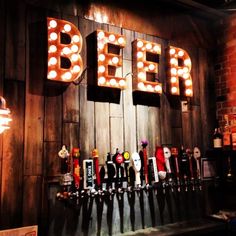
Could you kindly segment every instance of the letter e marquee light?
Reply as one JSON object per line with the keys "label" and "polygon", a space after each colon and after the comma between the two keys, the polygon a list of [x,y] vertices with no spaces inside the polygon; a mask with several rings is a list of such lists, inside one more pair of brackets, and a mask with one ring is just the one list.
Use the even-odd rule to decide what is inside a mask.
{"label": "letter e marquee light", "polygon": [[169,74],[170,93],[173,95],[180,95],[179,78],[179,77],[183,79],[184,80],[185,96],[188,97],[192,97],[193,95],[192,80],[190,73],[191,69],[191,60],[188,54],[185,50],[176,47],[170,46],[168,51],[169,53],[169,61],[168,63],[169,67],[168,76]]}
{"label": "letter e marquee light", "polygon": [[[138,39],[133,42],[132,47],[133,51],[132,55],[133,59],[133,64],[132,69],[133,67],[133,90],[135,90],[156,93],[162,93],[162,87],[161,83],[157,82],[155,77],[158,75],[158,65],[157,58],[161,53],[161,45],[156,43],[151,42],[140,39]],[[148,80],[148,73],[150,76],[151,80]],[[147,59],[149,55],[151,59]]]}
{"label": "letter e marquee light", "polygon": [[114,69],[115,69],[122,66],[122,58],[120,54],[120,53],[109,52],[109,46],[113,46],[117,47],[119,51],[123,48],[125,47],[126,43],[124,36],[122,35],[112,33],[103,31],[101,30],[97,30],[97,74],[98,78],[97,85],[99,86],[117,88],[121,89],[125,89],[126,87],[126,79],[121,77],[118,77],[109,73],[109,67]]}
{"label": "letter e marquee light", "polygon": [[[67,21],[51,18],[47,18],[48,34],[48,71],[47,78],[50,80],[65,82],[71,82],[75,80],[82,74],[83,68],[83,63],[81,58],[80,53],[82,46],[82,37],[79,31],[76,26],[71,23]],[[63,35],[70,39],[65,41],[61,40]],[[62,63],[63,59],[66,63]]]}

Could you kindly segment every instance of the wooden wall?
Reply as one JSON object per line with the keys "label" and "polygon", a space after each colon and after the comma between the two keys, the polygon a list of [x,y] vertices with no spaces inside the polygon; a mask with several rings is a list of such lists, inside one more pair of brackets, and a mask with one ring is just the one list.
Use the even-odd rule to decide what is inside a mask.
{"label": "wooden wall", "polygon": [[[11,129],[0,136],[0,228],[4,229],[26,225],[39,224],[41,232],[50,231],[49,235],[73,235],[80,230],[80,224],[84,231],[84,235],[96,235],[98,222],[91,227],[92,232],[86,229],[86,215],[79,217],[80,209],[74,211],[55,201],[55,194],[58,188],[57,178],[60,174],[58,152],[64,143],[70,148],[80,146],[82,158],[88,158],[93,148],[98,148],[100,156],[100,164],[104,163],[107,152],[114,152],[117,147],[120,151],[127,150],[131,152],[139,150],[141,138],[149,140],[148,151],[149,156],[154,155],[155,146],[163,144],[190,147],[199,146],[203,152],[210,146],[210,138],[212,130],[212,124],[215,118],[214,109],[214,100],[211,89],[214,78],[212,71],[212,60],[209,56],[209,50],[193,45],[185,40],[181,44],[181,36],[175,37],[179,40],[161,38],[162,35],[153,36],[145,33],[145,28],[140,32],[107,24],[100,24],[77,15],[80,10],[77,5],[69,2],[68,5],[51,1],[44,3],[35,1],[34,3],[17,1],[12,5],[7,1],[1,1],[0,12],[0,30],[5,33],[0,34],[0,93],[6,98],[8,106],[12,112]],[[164,50],[169,44],[180,47],[188,51],[193,63],[192,73],[194,89],[194,96],[191,102],[189,112],[182,113],[180,107],[172,104],[166,94],[160,95],[160,107],[133,104],[131,75],[127,77],[128,85],[127,89],[121,92],[119,103],[107,102],[101,102],[88,98],[87,73],[79,86],[72,83],[67,86],[52,84],[45,80],[47,65],[46,59],[47,53],[46,31],[45,24],[47,16],[67,20],[75,24],[79,29],[83,37],[83,48],[81,54],[86,68],[87,56],[87,50],[86,37],[96,29],[100,29],[125,35],[127,39],[127,45],[123,51],[123,67],[117,71],[119,75],[123,76],[132,71],[131,43],[136,37],[160,43]],[[146,206],[141,215],[136,207],[128,211],[128,199],[125,200],[125,214],[123,221],[128,223],[130,214],[136,215],[136,224],[125,223],[122,229],[115,225],[113,229],[114,233],[170,222],[170,219],[163,219],[151,210],[158,208],[158,201],[149,209],[148,205],[149,197],[144,197],[140,206]],[[104,219],[111,225],[111,215],[114,211],[113,220],[119,217],[119,201],[114,201],[113,205],[105,204],[100,229],[104,230],[104,235],[108,234],[111,230]],[[160,79],[164,86],[164,91],[166,85],[165,56],[163,53],[160,59]],[[178,17],[179,23],[178,27],[182,28],[184,19]],[[194,198],[198,202],[198,198],[188,195],[189,205]],[[96,219],[96,210],[93,204],[92,218]],[[82,212],[86,212],[86,203]],[[74,228],[70,229],[71,220]],[[136,196],[135,204],[139,204]],[[181,218],[175,216],[175,221]],[[178,214],[177,210],[172,214]],[[70,234],[65,233],[69,230]]]}

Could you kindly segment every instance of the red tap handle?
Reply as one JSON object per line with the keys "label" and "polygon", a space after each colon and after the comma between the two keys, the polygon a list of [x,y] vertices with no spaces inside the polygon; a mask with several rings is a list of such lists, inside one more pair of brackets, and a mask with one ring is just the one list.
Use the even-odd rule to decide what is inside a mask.
{"label": "red tap handle", "polygon": [[79,148],[73,148],[72,150],[73,166],[73,174],[75,186],[78,189],[80,186],[80,168],[79,164],[80,150]]}
{"label": "red tap handle", "polygon": [[163,148],[160,146],[158,146],[157,145],[155,154],[157,166],[158,171],[165,171],[165,160]]}
{"label": "red tap handle", "polygon": [[145,181],[146,185],[149,184],[148,177],[148,163],[147,152],[146,148],[148,144],[148,143],[147,141],[143,141],[141,142],[143,149],[143,157],[144,167],[144,171]]}

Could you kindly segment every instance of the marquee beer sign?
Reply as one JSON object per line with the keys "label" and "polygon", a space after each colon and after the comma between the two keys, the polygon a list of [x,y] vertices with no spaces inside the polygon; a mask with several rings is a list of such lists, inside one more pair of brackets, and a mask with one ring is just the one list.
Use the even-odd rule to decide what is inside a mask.
{"label": "marquee beer sign", "polygon": [[[47,79],[62,82],[71,82],[76,80],[82,74],[83,68],[83,62],[80,53],[83,44],[81,34],[78,28],[70,22],[53,18],[47,18],[48,34],[48,68]],[[162,53],[161,45],[153,42],[140,39],[136,39],[132,44],[132,56],[133,64],[132,68],[133,76],[133,90],[162,94],[162,85],[158,80],[158,75],[159,57]],[[115,70],[123,65],[121,51],[126,45],[126,41],[125,36],[101,30],[96,30],[97,56],[97,72],[96,74],[97,86],[124,89],[126,88],[126,77],[119,77],[109,74],[109,69],[111,66]],[[191,72],[191,60],[187,52],[180,48],[169,46],[166,55],[168,62],[168,69],[167,76],[169,87],[169,92],[173,95],[180,95],[179,79],[183,80],[185,97],[192,97],[193,95]],[[109,45],[112,45],[119,49],[116,53],[108,51]],[[61,37],[64,33],[70,40],[67,42],[62,42]],[[62,60],[67,61],[66,66],[63,66]]]}

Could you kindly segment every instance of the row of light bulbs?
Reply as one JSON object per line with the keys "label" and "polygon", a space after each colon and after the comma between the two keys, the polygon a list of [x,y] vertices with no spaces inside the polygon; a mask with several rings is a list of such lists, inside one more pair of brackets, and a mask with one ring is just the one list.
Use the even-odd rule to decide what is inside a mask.
{"label": "row of light bulbs", "polygon": [[[80,33],[74,25],[67,21],[52,19],[54,18],[48,18],[48,79],[69,82],[73,81],[79,77],[82,73],[83,65],[80,53],[82,46],[82,38]],[[123,35],[98,30],[96,31],[97,41],[97,68],[98,86],[113,87],[122,89],[126,89],[126,78],[119,77],[108,74],[108,65],[118,68],[118,67],[122,66],[122,57],[118,54],[114,54],[107,51],[110,44],[118,46],[121,49],[125,47],[126,41]],[[158,74],[158,62],[146,61],[146,54],[150,53],[154,55],[161,55],[161,44],[138,39],[133,42],[133,49],[135,53],[133,53],[133,65],[136,65],[133,75],[134,77],[133,84],[134,90],[139,90],[157,93],[162,93],[162,84],[155,81],[147,81],[147,73],[152,73],[154,77]],[[172,94],[179,95],[179,77],[182,77],[185,81],[185,96],[192,96],[192,81],[190,73],[191,69],[191,61],[186,51],[175,47],[170,46],[169,53],[170,60],[169,61],[170,68],[169,75],[170,90]],[[69,59],[71,63],[70,70],[61,68],[60,58],[65,57]],[[70,43],[65,45],[61,43],[61,32],[69,35],[71,39]],[[179,66],[179,60],[182,60],[184,66]]]}

